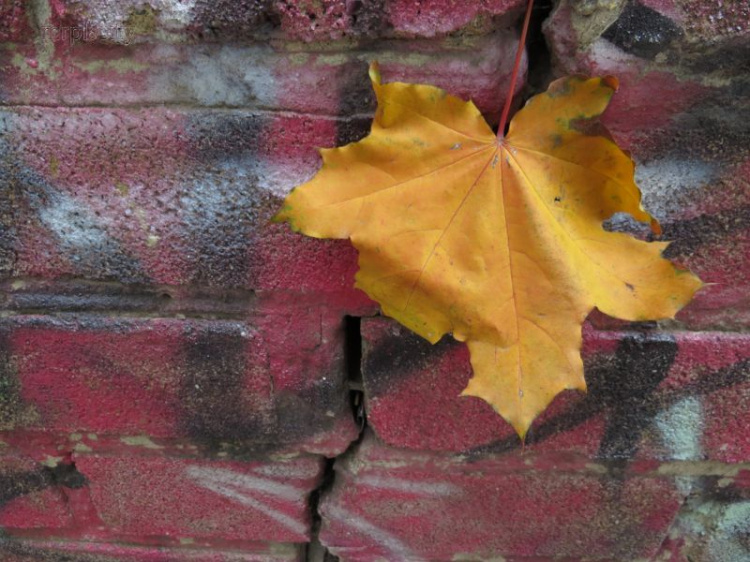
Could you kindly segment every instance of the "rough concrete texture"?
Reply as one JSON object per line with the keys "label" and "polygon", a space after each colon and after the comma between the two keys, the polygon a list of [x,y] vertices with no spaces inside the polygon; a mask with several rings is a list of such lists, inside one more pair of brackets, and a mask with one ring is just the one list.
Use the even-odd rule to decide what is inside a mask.
{"label": "rough concrete texture", "polygon": [[[621,87],[603,118],[615,139],[633,155],[646,207],[662,222],[669,255],[710,283],[673,322],[626,324],[593,311],[585,327],[583,355],[590,392],[561,394],[534,425],[524,446],[489,406],[477,399],[457,397],[471,375],[465,347],[447,338],[433,346],[376,314],[377,306],[352,286],[358,256],[347,242],[308,239],[268,222],[289,190],[313,175],[321,162],[315,147],[335,147],[364,137],[374,108],[366,65],[378,59],[385,79],[432,83],[475,102],[492,124],[506,98],[523,0],[0,0],[0,559],[10,562],[230,562],[411,560],[521,562],[745,562],[750,559],[750,190],[750,4],[742,0],[539,0],[515,101],[567,73],[615,74]],[[618,215],[605,227],[649,237],[643,226]]]}

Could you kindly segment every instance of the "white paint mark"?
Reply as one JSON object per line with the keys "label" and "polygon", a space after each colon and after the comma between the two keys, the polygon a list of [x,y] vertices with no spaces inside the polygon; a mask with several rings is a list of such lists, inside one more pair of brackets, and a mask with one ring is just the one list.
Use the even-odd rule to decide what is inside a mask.
{"label": "white paint mark", "polygon": [[392,478],[385,478],[375,475],[365,476],[358,478],[359,484],[375,488],[393,490],[417,495],[438,496],[447,496],[457,492],[458,488],[450,484],[446,483],[415,482],[402,479]]}
{"label": "white paint mark", "polygon": [[264,501],[252,497],[252,493],[277,497],[297,503],[301,502],[305,494],[303,490],[271,480],[238,473],[225,469],[191,466],[186,469],[186,474],[200,486],[257,510],[294,532],[306,537],[308,530],[306,525],[290,516],[268,505]]}
{"label": "white paint mark", "polygon": [[744,562],[750,559],[750,550],[745,539],[750,533],[750,501],[742,501],[728,504],[723,502],[713,501],[705,501],[693,505],[691,509],[682,514],[678,523],[670,532],[673,539],[685,536],[694,538],[695,545],[691,550],[696,559],[719,562]]}
{"label": "white paint mark", "polygon": [[[703,408],[700,398],[693,396],[689,396],[676,402],[666,409],[659,412],[655,417],[655,424],[660,434],[662,441],[673,459],[680,460],[700,460],[702,456],[701,437],[703,433],[704,422],[703,417]],[[688,476],[681,476],[676,478],[675,482],[681,493],[688,494],[692,489],[695,478]]]}
{"label": "white paint mark", "polygon": [[715,529],[708,544],[709,560],[735,562],[750,560],[750,551],[745,540],[750,534],[750,501],[745,501],[722,506],[722,512],[715,525]]}
{"label": "white paint mark", "polygon": [[216,483],[204,481],[197,482],[203,487],[257,510],[286,527],[293,532],[305,536],[307,535],[307,526],[295,519],[256,500],[245,494],[238,492],[227,486],[223,486]]}
{"label": "white paint mark", "polygon": [[251,165],[257,176],[257,185],[262,189],[280,197],[285,197],[293,188],[306,182],[313,177],[320,166],[318,159],[303,161],[299,158],[284,158],[271,161],[263,160],[257,160]]}
{"label": "white paint mark", "polygon": [[161,0],[156,2],[162,19],[167,23],[173,22],[183,28],[192,22],[192,11],[198,0]]}
{"label": "white paint mark", "polygon": [[[250,105],[264,107],[274,107],[278,104],[277,87],[273,72],[275,56],[268,48],[257,46],[230,46],[226,45],[219,48],[212,46],[189,51],[189,58],[181,61],[180,54],[171,69],[154,75],[149,78],[150,88],[165,100],[180,100],[186,102],[198,103],[205,106],[226,106],[237,107]],[[166,55],[170,54],[170,50],[163,50]],[[168,55],[164,62],[170,62]]]}
{"label": "white paint mark", "polygon": [[49,204],[39,210],[39,217],[42,223],[64,243],[78,250],[93,250],[106,244],[108,237],[104,228],[92,215],[88,209],[79,202],[62,193],[57,193],[49,199]]}
{"label": "white paint mark", "polygon": [[256,473],[268,476],[286,478],[294,478],[299,479],[311,477],[310,470],[302,466],[296,465],[277,465],[273,464],[269,465],[264,464],[251,469]]}
{"label": "white paint mark", "polygon": [[304,491],[290,485],[282,484],[272,480],[239,473],[224,469],[191,466],[186,471],[188,476],[201,483],[212,483],[218,485],[234,487],[263,494],[279,497],[286,500],[297,501],[304,496]]}
{"label": "white paint mark", "polygon": [[676,402],[666,409],[659,412],[655,418],[655,423],[660,433],[663,442],[674,460],[700,460],[702,456],[701,438],[704,426],[703,409],[700,398],[695,396],[689,396]]}
{"label": "white paint mark", "polygon": [[[191,23],[193,10],[198,0],[121,0],[115,3],[108,0],[89,0],[86,4],[86,12],[87,16],[86,25],[92,29],[96,35],[113,42],[126,44],[135,38],[127,36],[126,23],[132,13],[142,10],[147,6],[151,7],[158,22],[155,31],[157,35],[179,32],[183,30]],[[85,28],[83,32],[92,33]]]}
{"label": "white paint mark", "polygon": [[589,45],[588,54],[594,64],[601,69],[602,73],[612,73],[623,72],[632,68],[633,64],[639,60],[633,55],[626,53],[604,38],[599,38]]}
{"label": "white paint mark", "polygon": [[398,539],[386,531],[382,530],[363,518],[335,505],[327,505],[325,509],[325,515],[330,519],[335,520],[339,523],[358,530],[374,540],[376,544],[390,551],[394,556],[390,560],[407,560],[412,559],[408,548]]}
{"label": "white paint mark", "polygon": [[[247,240],[246,227],[255,211],[252,204],[252,199],[258,195],[247,187],[255,183],[255,179],[249,170],[246,162],[238,158],[228,158],[216,164],[212,171],[194,170],[190,178],[184,180],[184,189],[179,201],[183,213],[182,220],[186,228],[192,232],[194,236],[206,241],[212,241],[223,248],[232,250],[238,253],[246,252]],[[218,230],[225,225],[232,225],[233,229],[217,237]]]}
{"label": "white paint mark", "polygon": [[636,166],[635,179],[643,194],[643,204],[646,209],[659,220],[669,219],[674,213],[685,207],[688,198],[693,197],[695,191],[700,189],[713,179],[716,170],[715,166],[693,159],[681,159],[672,158],[657,160]]}

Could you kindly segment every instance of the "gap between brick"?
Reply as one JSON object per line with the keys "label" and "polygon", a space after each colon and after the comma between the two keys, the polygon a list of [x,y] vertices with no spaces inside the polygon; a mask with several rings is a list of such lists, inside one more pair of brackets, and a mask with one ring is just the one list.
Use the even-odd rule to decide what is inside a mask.
{"label": "gap between brick", "polygon": [[336,562],[339,558],[331,554],[319,541],[319,535],[322,523],[322,516],[319,510],[320,504],[324,496],[332,489],[335,479],[335,464],[338,459],[352,454],[362,441],[367,424],[364,400],[364,390],[361,366],[362,351],[361,318],[347,315],[344,319],[344,357],[349,393],[350,406],[359,430],[358,436],[342,454],[332,458],[327,458],[321,483],[310,495],[309,504],[312,522],[311,540],[307,547],[305,561],[310,562]]}

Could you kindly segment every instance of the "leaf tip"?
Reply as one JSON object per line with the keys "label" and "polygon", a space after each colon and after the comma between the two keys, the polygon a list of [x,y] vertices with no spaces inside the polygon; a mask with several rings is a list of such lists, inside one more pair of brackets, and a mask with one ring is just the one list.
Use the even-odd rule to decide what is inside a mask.
{"label": "leaf tip", "polygon": [[287,223],[290,229],[294,232],[300,232],[301,229],[295,224],[293,215],[292,210],[289,204],[285,202],[285,203],[269,220],[270,223],[275,224]]}
{"label": "leaf tip", "polygon": [[650,223],[650,228],[654,235],[661,236],[663,232],[660,224],[657,219],[656,219],[652,217]]}
{"label": "leaf tip", "polygon": [[615,92],[617,92],[619,88],[619,80],[615,76],[607,75],[601,78],[602,84],[610,88]]}
{"label": "leaf tip", "polygon": [[525,450],[526,440],[527,436],[531,423],[523,422],[509,422],[518,436],[521,442],[522,450]]}
{"label": "leaf tip", "polygon": [[501,411],[497,404],[487,397],[486,392],[477,386],[476,378],[472,378],[464,390],[460,393],[459,397],[473,397],[481,399],[488,403],[498,415],[500,415],[514,430],[524,444],[526,435],[533,421],[537,414],[535,414],[529,418],[522,416],[509,416],[507,412]]}
{"label": "leaf tip", "polygon": [[381,74],[379,64],[377,61],[371,61],[369,68],[369,76],[373,84],[380,85],[381,83]]}

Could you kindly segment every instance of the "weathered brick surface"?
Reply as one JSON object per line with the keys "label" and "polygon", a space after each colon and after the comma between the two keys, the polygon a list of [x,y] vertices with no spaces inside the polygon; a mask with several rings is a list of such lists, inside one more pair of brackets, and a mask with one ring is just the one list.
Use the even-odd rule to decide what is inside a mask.
{"label": "weathered brick surface", "polygon": [[739,561],[747,559],[747,538],[750,527],[750,470],[730,467],[724,467],[708,467],[703,474],[696,478],[696,488],[701,491],[688,499],[682,507],[659,554],[654,558],[655,562],[663,561],[672,562],[688,562],[695,560],[703,562]]}
{"label": "weathered brick surface", "polygon": [[[587,395],[571,392],[561,394],[531,428],[526,447],[536,452],[565,452],[606,459],[650,458],[742,462],[750,461],[750,438],[743,428],[750,424],[750,339],[745,334],[637,332],[598,332],[590,328],[584,331],[584,361],[589,390]],[[379,437],[392,446],[437,451],[517,451],[521,444],[512,429],[478,398],[459,396],[472,374],[466,347],[447,338],[434,347],[387,319],[363,320],[364,355],[363,373],[367,399],[368,422]]]}
{"label": "weathered brick surface", "polygon": [[156,546],[150,547],[131,546],[92,542],[58,541],[53,540],[37,541],[6,539],[0,542],[0,549],[4,562],[300,562],[304,559],[303,546],[290,544],[277,544],[245,546],[244,552],[223,551],[219,549],[165,548]]}
{"label": "weathered brick surface", "polygon": [[[0,436],[0,559],[12,562],[219,562],[303,560],[317,500],[309,497],[322,483],[322,541],[346,560],[502,560],[513,562],[653,561],[745,562],[747,555],[750,424],[750,265],[750,178],[747,71],[750,7],[745,1],[622,0],[603,2],[558,1],[544,26],[553,73],[616,74],[622,86],[603,119],[621,144],[633,153],[646,207],[662,221],[671,256],[710,283],[673,323],[632,326],[593,313],[585,330],[584,355],[589,394],[564,393],[534,425],[524,451],[508,425],[477,398],[457,398],[471,374],[465,348],[447,340],[433,347],[380,318],[362,321],[365,414],[371,426],[360,445],[336,460],[332,487],[322,457],[341,455],[358,435],[349,402],[356,336],[344,333],[344,315],[372,315],[376,306],[352,287],[357,255],[347,242],[306,239],[268,221],[289,189],[313,175],[320,161],[314,147],[339,145],[363,137],[374,106],[366,64],[379,59],[385,80],[427,82],[474,101],[492,122],[505,99],[522,0],[232,0],[208,1],[0,0]],[[545,61],[537,59],[532,84],[543,84]],[[616,217],[612,227],[647,234]]]}
{"label": "weathered brick surface", "polygon": [[567,466],[565,457],[556,461],[538,460],[533,456],[487,456],[468,461],[464,458],[413,453],[387,448],[368,435],[354,456],[337,466],[337,477],[333,492],[321,506],[324,522],[321,540],[333,551],[352,561],[415,559],[421,560],[490,559],[498,556],[539,557],[586,557],[590,560],[629,560],[648,557],[656,552],[684,496],[670,479],[610,473],[604,468],[587,471],[582,466]]}
{"label": "weathered brick surface", "polygon": [[2,428],[8,439],[23,447],[31,434],[36,457],[54,456],[57,446],[85,449],[101,447],[126,450],[131,446],[159,447],[151,439],[173,448],[180,443],[204,450],[224,448],[261,452],[306,450],[333,456],[343,451],[358,434],[349,407],[343,367],[343,332],[339,320],[323,309],[280,308],[240,321],[160,319],[138,320],[83,317],[60,320],[42,317],[14,317],[2,323],[4,408]]}
{"label": "weathered brick surface", "polygon": [[495,25],[501,25],[513,22],[513,18],[519,17],[525,4],[522,0],[492,0],[481,2],[463,2],[456,0],[435,0],[415,2],[408,0],[391,0],[388,4],[390,19],[395,31],[400,35],[431,36],[454,32],[466,26],[473,26],[480,29],[490,18],[495,18]]}
{"label": "weathered brick surface", "polygon": [[[298,560],[301,552],[299,545],[309,541],[311,513],[308,507],[309,495],[320,485],[324,463],[322,457],[306,455],[240,461],[217,458],[190,458],[188,451],[172,456],[146,438],[129,440],[130,448],[101,454],[86,446],[59,449],[60,457],[47,457],[42,464],[6,444],[2,455],[0,521],[4,535],[0,545],[1,559],[37,555],[39,560],[62,560],[64,551],[80,552],[80,560],[100,560],[162,560]],[[143,548],[117,548],[116,543],[141,544]],[[89,435],[87,440],[78,439],[79,444],[92,443],[97,446],[95,436]],[[224,551],[237,551],[237,558],[226,558]],[[166,553],[150,547],[171,547]],[[24,539],[47,542],[25,543]]]}
{"label": "weathered brick surface", "polygon": [[633,153],[638,166],[636,176],[644,193],[644,204],[664,225],[664,239],[676,241],[666,255],[695,271],[708,285],[677,318],[693,329],[740,329],[750,323],[750,295],[748,261],[750,230],[748,157],[746,148],[750,142],[750,100],[745,83],[750,27],[750,9],[746,2],[675,2],[655,0],[601,3],[560,2],[545,26],[556,73],[614,74],[622,84],[603,119],[617,140]]}
{"label": "weathered brick surface", "polygon": [[[332,146],[362,137],[368,121],[357,118],[333,119],[245,110],[225,111],[158,109],[55,108],[23,107],[2,112],[0,128],[0,276],[59,278],[63,276],[128,283],[212,287],[326,295],[353,314],[372,307],[363,294],[351,288],[356,256],[347,243],[312,241],[267,223],[285,192],[313,174],[320,164],[314,146]],[[460,40],[383,43],[370,51],[270,49],[260,45],[165,45],[155,41],[138,47],[69,42],[47,37],[2,51],[0,96],[7,103],[76,105],[182,103],[204,106],[237,106],[348,115],[372,111],[373,103],[365,62],[378,56],[387,80],[428,81],[475,100],[484,111],[495,114],[501,103],[512,57],[503,56],[515,48],[515,32],[506,31]],[[56,25],[72,16],[65,2],[52,5],[49,20]],[[156,11],[166,18],[170,8],[164,5]],[[240,78],[237,68],[247,69]]]}
{"label": "weathered brick surface", "polygon": [[64,276],[131,283],[342,293],[353,306],[367,300],[351,288],[356,256],[345,242],[314,242],[267,222],[280,204],[279,194],[314,173],[319,161],[314,146],[334,144],[337,133],[352,135],[356,127],[330,120],[274,117],[248,112],[215,113],[153,109],[136,111],[93,109],[53,110],[25,109],[3,114],[3,159],[0,190],[8,206],[9,226],[4,241],[15,275],[53,278]]}
{"label": "weathered brick surface", "polygon": [[48,467],[37,464],[27,457],[8,451],[0,454],[0,527],[25,530],[42,529],[56,529],[71,526],[73,519],[64,492],[56,486],[57,473]]}
{"label": "weathered brick surface", "polygon": [[23,0],[0,0],[0,42],[23,40],[24,36],[29,33],[29,29],[27,19],[26,4]]}
{"label": "weathered brick surface", "polygon": [[82,454],[74,456],[77,469],[86,477],[91,503],[102,526],[112,535],[137,537],[141,541],[150,537],[177,537],[185,539],[217,539],[241,541],[265,541],[299,543],[308,542],[311,522],[306,497],[318,485],[323,466],[321,458],[304,457],[279,463],[216,461],[211,462],[159,457],[121,457]]}
{"label": "weathered brick surface", "polygon": [[349,50],[315,51],[289,49],[275,50],[264,44],[240,45],[209,44],[200,46],[149,44],[136,47],[89,45],[60,46],[57,55],[48,61],[40,58],[37,44],[20,45],[6,51],[0,50],[0,103],[11,104],[71,105],[75,106],[100,105],[187,104],[208,107],[235,107],[286,110],[333,115],[371,112],[375,105],[366,71],[371,60],[381,61],[384,79],[432,83],[467,99],[471,98],[487,114],[497,114],[506,94],[506,86],[512,66],[517,37],[514,31],[501,31],[457,42],[448,40],[420,42],[386,42],[371,50]]}
{"label": "weathered brick surface", "polygon": [[176,42],[191,41],[216,41],[261,39],[309,41],[351,40],[393,36],[406,37],[431,37],[459,31],[466,35],[485,32],[493,26],[510,26],[519,14],[523,0],[502,0],[459,2],[455,0],[435,0],[415,2],[407,0],[369,0],[361,3],[344,0],[222,0],[217,2],[157,0],[145,5],[134,0],[119,2],[114,5],[103,0],[63,0],[53,2],[49,25],[54,29],[69,27],[68,34],[82,41],[127,44],[158,41]]}

